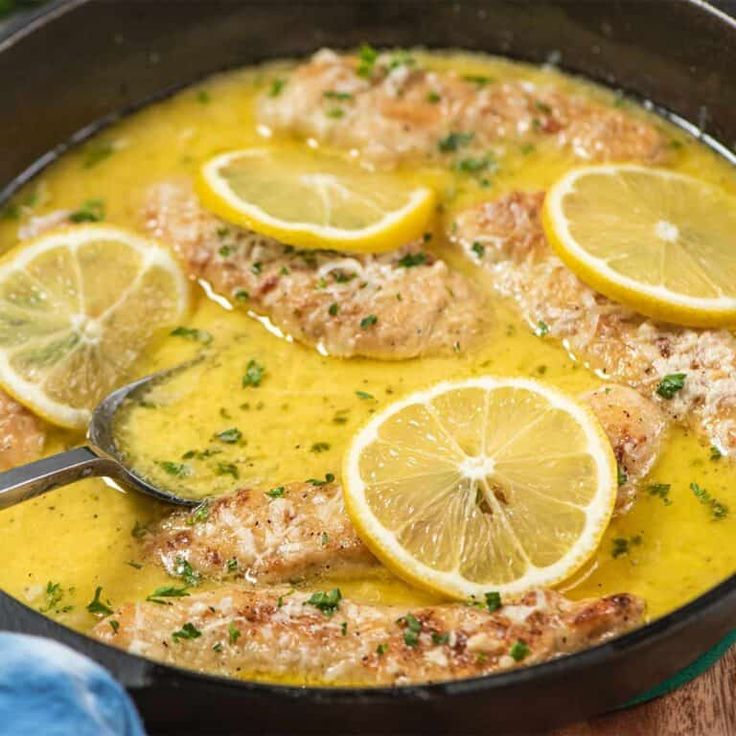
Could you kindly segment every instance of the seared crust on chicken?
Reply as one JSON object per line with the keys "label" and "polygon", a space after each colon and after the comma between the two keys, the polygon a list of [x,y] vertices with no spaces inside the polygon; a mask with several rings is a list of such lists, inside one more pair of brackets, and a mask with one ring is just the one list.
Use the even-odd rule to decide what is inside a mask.
{"label": "seared crust on chicken", "polygon": [[38,459],[42,452],[45,438],[45,433],[41,423],[35,416],[4,392],[0,390],[0,471],[4,471],[16,466]]}
{"label": "seared crust on chicken", "polygon": [[[654,322],[603,296],[580,281],[553,252],[544,235],[540,217],[544,194],[515,192],[496,201],[481,204],[462,212],[457,219],[453,237],[459,242],[470,258],[481,263],[490,274],[493,286],[499,293],[511,298],[530,325],[545,324],[550,335],[562,341],[568,350],[592,368],[617,381],[630,385],[646,397],[651,397],[671,419],[694,426],[724,454],[736,455],[736,337],[726,330],[692,329]],[[670,398],[659,397],[656,390],[663,377],[676,373],[685,373],[684,387]]]}
{"label": "seared crust on chicken", "polygon": [[307,483],[293,483],[266,491],[248,488],[212,501],[204,513],[177,511],[168,516],[146,537],[144,550],[173,575],[179,575],[184,560],[199,574],[214,579],[234,578],[260,584],[293,581],[318,572],[342,572],[349,568],[356,572],[378,564],[358,537],[345,512],[340,486],[333,483],[318,485]]}
{"label": "seared crust on chicken", "polygon": [[329,251],[300,251],[254,232],[228,225],[203,209],[187,185],[168,182],[151,189],[145,207],[146,226],[151,234],[175,246],[192,276],[207,281],[217,291],[231,300],[269,317],[276,326],[284,332],[331,355],[344,357],[356,355],[385,359],[405,359],[427,354],[462,352],[483,329],[488,312],[476,287],[416,243],[382,256],[346,254]]}
{"label": "seared crust on chicken", "polygon": [[624,594],[573,603],[553,591],[531,591],[516,603],[504,605],[490,613],[483,602],[475,606],[456,603],[417,608],[371,605],[338,599],[337,593],[313,595],[290,591],[251,591],[234,585],[177,599],[169,606],[146,602],[125,605],[94,628],[93,633],[100,640],[125,650],[171,664],[228,675],[277,677],[286,675],[299,681],[361,685],[392,685],[432,682],[484,675],[524,665],[535,664],[606,641],[643,623],[644,605],[640,599]]}
{"label": "seared crust on chicken", "polygon": [[355,57],[322,50],[295,70],[277,96],[267,95],[261,99],[259,113],[261,122],[275,129],[343,148],[357,148],[366,159],[389,166],[407,159],[441,159],[456,148],[446,136],[459,135],[465,151],[482,151],[499,142],[529,143],[541,138],[552,138],[584,161],[630,160],[653,163],[666,159],[666,142],[660,130],[626,112],[565,92],[551,85],[537,86],[529,82],[510,81],[479,84],[452,71],[426,71],[408,56],[383,54],[368,68]]}

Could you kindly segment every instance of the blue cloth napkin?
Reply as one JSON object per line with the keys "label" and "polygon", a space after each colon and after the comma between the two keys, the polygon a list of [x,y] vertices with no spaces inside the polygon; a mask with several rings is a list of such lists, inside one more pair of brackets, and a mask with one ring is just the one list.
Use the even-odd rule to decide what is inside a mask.
{"label": "blue cloth napkin", "polygon": [[100,666],[69,648],[51,640],[38,637],[0,632],[0,736],[145,736],[140,719],[124,689]]}

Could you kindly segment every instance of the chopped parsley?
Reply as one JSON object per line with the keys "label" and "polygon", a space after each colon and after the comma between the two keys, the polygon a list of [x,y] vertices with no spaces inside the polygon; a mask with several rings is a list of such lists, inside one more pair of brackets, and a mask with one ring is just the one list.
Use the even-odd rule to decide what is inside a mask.
{"label": "chopped parsley", "polygon": [[[65,594],[65,593],[59,582],[55,583],[48,581],[45,591],[46,604],[38,610],[43,613],[47,613],[53,610],[56,613],[65,613],[72,610],[73,606],[69,605],[63,606],[59,606]],[[70,588],[70,592],[74,589]]]}
{"label": "chopped parsley", "polygon": [[221,642],[217,642],[212,646],[212,650],[216,652],[217,653],[221,653],[223,650],[223,646]]}
{"label": "chopped parsley", "polygon": [[408,268],[415,267],[424,264],[427,260],[427,255],[421,251],[416,253],[408,253],[401,258],[398,262],[398,267]]}
{"label": "chopped parsley", "polygon": [[436,645],[443,645],[448,643],[450,638],[449,633],[442,633],[434,632],[431,634],[432,642]]}
{"label": "chopped parsley", "polygon": [[201,636],[201,631],[196,628],[192,623],[187,622],[177,631],[173,632],[172,637],[175,642],[179,642],[182,640],[193,640]]}
{"label": "chopped parsley", "polygon": [[242,379],[242,387],[256,387],[260,386],[265,373],[265,369],[263,365],[252,359],[247,364],[245,373]]}
{"label": "chopped parsley", "polygon": [[621,463],[617,463],[617,485],[620,487],[624,485],[628,480],[628,476],[626,472]]}
{"label": "chopped parsley", "polygon": [[552,113],[552,108],[546,103],[540,100],[536,100],[534,104],[535,104],[536,109],[545,114],[548,115]]}
{"label": "chopped parsley", "polygon": [[235,300],[241,303],[247,301],[250,297],[249,292],[244,289],[239,289],[235,291],[234,296]]}
{"label": "chopped parsley", "polygon": [[435,91],[430,91],[426,97],[427,102],[431,104],[438,104],[441,100],[441,96]]}
{"label": "chopped parsley", "polygon": [[174,597],[175,598],[182,597],[186,597],[190,595],[186,587],[163,586],[156,589],[153,593],[146,597],[146,601],[152,602],[163,605],[171,605],[171,603],[162,599]]}
{"label": "chopped parsley", "polygon": [[470,157],[459,160],[456,164],[456,168],[459,172],[471,174],[478,173],[487,169],[491,165],[491,160],[488,156],[481,158],[474,158]]}
{"label": "chopped parsley", "polygon": [[548,325],[543,320],[538,320],[536,328],[534,333],[538,336],[543,337],[549,334],[550,329]]}
{"label": "chopped parsley", "polygon": [[422,626],[418,619],[411,614],[407,614],[399,619],[397,623],[405,625],[404,636],[404,643],[409,647],[415,647],[419,642],[419,636],[421,632]]}
{"label": "chopped parsley", "polygon": [[346,622],[342,622],[340,626],[341,630],[341,634],[342,636],[346,636],[347,635],[348,623]]}
{"label": "chopped parsley", "polygon": [[691,482],[689,486],[691,490],[699,501],[703,504],[709,507],[714,520],[721,520],[727,517],[729,512],[728,506],[716,499],[705,489],[695,482]]}
{"label": "chopped parsley", "polygon": [[241,632],[231,621],[228,625],[228,633],[229,643],[233,644],[241,637]]}
{"label": "chopped parsley", "polygon": [[615,559],[623,555],[628,555],[632,546],[639,546],[642,542],[642,537],[640,533],[629,538],[620,537],[612,539],[612,545],[611,556]]}
{"label": "chopped parsley", "polygon": [[494,80],[493,78],[488,76],[482,75],[463,75],[464,80],[475,84],[479,86],[484,86],[493,82]]}
{"label": "chopped parsley", "polygon": [[157,461],[157,465],[168,474],[177,477],[187,477],[192,474],[192,470],[188,465],[181,463],[170,461]]}
{"label": "chopped parsley", "polygon": [[353,94],[348,92],[343,92],[332,90],[325,91],[323,96],[328,99],[336,100],[341,101],[348,101],[353,99]]}
{"label": "chopped parsley", "polygon": [[380,643],[376,648],[376,654],[379,656],[383,656],[386,652],[389,646],[385,643]]}
{"label": "chopped parsley", "polygon": [[338,119],[343,117],[345,113],[343,109],[338,107],[329,108],[325,113],[328,118]]}
{"label": "chopped parsley", "polygon": [[218,462],[215,468],[215,474],[219,476],[230,475],[236,480],[240,479],[239,478],[239,471],[237,467],[234,463],[222,462]]}
{"label": "chopped parsley", "polygon": [[325,616],[332,616],[339,608],[339,603],[342,598],[341,592],[339,588],[335,588],[328,592],[322,591],[313,593],[305,603],[315,607],[321,611]]}
{"label": "chopped parsley", "polygon": [[473,139],[474,135],[472,132],[452,132],[438,141],[438,147],[441,152],[455,152],[460,148],[468,144]]}
{"label": "chopped parsley", "polygon": [[207,345],[211,343],[213,339],[212,335],[208,331],[182,326],[178,326],[169,334],[172,336],[180,337]]}
{"label": "chopped parsley", "polygon": [[284,88],[286,84],[286,80],[282,78],[275,78],[271,83],[268,93],[268,97],[276,97],[280,95]]}
{"label": "chopped parsley", "polygon": [[137,539],[143,538],[149,531],[147,524],[142,524],[136,520],[133,527],[131,531],[131,536]]}
{"label": "chopped parsley", "polygon": [[370,77],[378,57],[378,53],[376,49],[367,44],[362,44],[358,52],[358,66],[356,70],[357,75],[364,78]]}
{"label": "chopped parsley", "polygon": [[108,623],[110,626],[114,634],[118,634],[117,633],[119,629],[119,622],[115,620],[109,620]]}
{"label": "chopped parsley", "polygon": [[647,486],[647,491],[649,495],[662,499],[665,505],[671,505],[672,501],[669,497],[669,495],[671,484],[659,483],[654,483]]}
{"label": "chopped parsley", "polygon": [[334,302],[328,307],[328,312],[330,316],[336,316],[339,312],[339,305],[335,302]]}
{"label": "chopped parsley", "polygon": [[536,148],[534,144],[528,142],[521,145],[520,149],[521,153],[525,156],[529,155],[534,152]]}
{"label": "chopped parsley", "polygon": [[113,610],[109,600],[105,603],[101,600],[102,586],[97,586],[93,599],[86,607],[87,611],[96,615],[107,616],[112,614]]}
{"label": "chopped parsley", "polygon": [[723,453],[721,451],[717,446],[711,444],[709,458],[711,461],[715,461],[719,460],[723,457]]}
{"label": "chopped parsley", "polygon": [[115,151],[115,147],[112,141],[94,141],[85,148],[83,163],[83,168],[88,169],[92,168],[112,155]]}
{"label": "chopped parsley", "polygon": [[363,318],[360,323],[360,328],[365,329],[375,325],[378,321],[378,317],[374,314],[370,314]]}
{"label": "chopped parsley", "polygon": [[220,441],[227,444],[237,444],[242,438],[242,432],[237,428],[233,427],[215,434],[215,438]]}
{"label": "chopped parsley", "polygon": [[73,223],[94,222],[99,222],[105,220],[105,204],[103,199],[88,199],[79,208],[68,216],[68,220]]}
{"label": "chopped parsley", "polygon": [[265,492],[264,494],[273,499],[283,497],[285,494],[285,486],[277,486]]}
{"label": "chopped parsley", "polygon": [[320,487],[330,483],[334,482],[335,478],[334,474],[330,473],[326,473],[324,480],[315,479],[313,478],[309,479],[308,478],[306,482],[316,487]]}
{"label": "chopped parsley", "polygon": [[672,399],[677,392],[681,390],[684,386],[686,375],[685,373],[674,373],[664,376],[663,378],[659,383],[656,389],[656,393],[663,398],[668,399]]}
{"label": "chopped parsley", "polygon": [[515,660],[513,661],[519,662],[526,658],[530,654],[530,650],[526,643],[521,640],[517,640],[511,647],[509,651],[510,656]]}
{"label": "chopped parsley", "polygon": [[485,597],[486,607],[489,612],[492,613],[502,607],[502,601],[500,593],[496,591],[493,591],[485,593]]}
{"label": "chopped parsley", "polygon": [[310,452],[317,453],[321,453],[329,450],[331,447],[330,443],[322,441],[320,442],[313,443],[310,449]]}
{"label": "chopped parsley", "polygon": [[228,572],[235,572],[238,568],[238,559],[234,558],[229,558],[226,562],[226,568]]}
{"label": "chopped parsley", "polygon": [[187,522],[190,525],[206,522],[209,517],[209,502],[205,500],[192,511]]}
{"label": "chopped parsley", "polygon": [[190,563],[184,557],[178,556],[175,560],[173,569],[173,573],[184,581],[187,587],[194,587],[198,585],[200,581],[200,574],[194,570]]}
{"label": "chopped parsley", "polygon": [[322,546],[326,546],[329,542],[329,536],[326,532],[322,532],[321,537],[321,544]]}
{"label": "chopped parsley", "polygon": [[365,391],[360,390],[356,390],[355,392],[357,397],[361,399],[362,400],[374,400],[375,398],[373,395]]}
{"label": "chopped parsley", "polygon": [[482,259],[485,253],[485,246],[478,241],[472,243],[471,249],[476,255],[480,259]]}

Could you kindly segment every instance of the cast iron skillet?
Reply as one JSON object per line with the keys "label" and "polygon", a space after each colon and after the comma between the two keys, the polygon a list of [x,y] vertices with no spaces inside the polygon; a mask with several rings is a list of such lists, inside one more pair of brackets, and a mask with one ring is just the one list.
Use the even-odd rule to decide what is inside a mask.
{"label": "cast iron skillet", "polygon": [[[376,45],[456,47],[500,53],[537,62],[556,58],[562,67],[653,100],[681,120],[696,124],[713,140],[731,147],[736,137],[736,24],[725,12],[736,15],[736,1],[722,0],[717,8],[699,0],[492,2],[326,0],[250,1],[224,0],[77,0],[51,4],[26,26],[0,41],[0,140],[3,144],[0,168],[0,201],[67,147],[125,111],[217,70],[276,57],[307,54],[321,45],[353,47],[366,39]],[[58,625],[0,592],[0,628],[44,635],[65,642],[103,664],[130,690],[151,732],[347,733],[352,732],[491,733],[545,729],[618,706],[687,665],[731,630],[736,620],[736,574],[685,607],[641,629],[602,646],[552,662],[491,677],[444,684],[390,689],[308,689],[239,682],[166,667],[104,646]]]}

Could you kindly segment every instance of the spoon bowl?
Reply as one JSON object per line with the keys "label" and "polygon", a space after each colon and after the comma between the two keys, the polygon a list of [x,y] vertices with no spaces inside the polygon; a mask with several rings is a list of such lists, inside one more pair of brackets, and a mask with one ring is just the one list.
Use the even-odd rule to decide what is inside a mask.
{"label": "spoon bowl", "polygon": [[0,473],[0,509],[4,509],[62,486],[90,477],[107,477],[124,489],[139,491],[164,502],[184,506],[197,506],[202,500],[186,498],[166,489],[154,485],[128,465],[117,445],[113,427],[116,414],[124,403],[138,395],[143,395],[155,385],[199,361],[195,360],[178,366],[155,373],[126,385],[114,391],[104,398],[93,411],[87,434],[87,445],[56,454]]}

